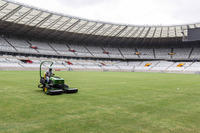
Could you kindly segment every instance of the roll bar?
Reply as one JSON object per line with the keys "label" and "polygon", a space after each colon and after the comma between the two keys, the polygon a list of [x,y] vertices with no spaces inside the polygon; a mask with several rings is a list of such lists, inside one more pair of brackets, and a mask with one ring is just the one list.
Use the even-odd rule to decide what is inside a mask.
{"label": "roll bar", "polygon": [[42,61],[40,64],[40,78],[42,78],[41,72],[42,70],[42,65],[45,63],[51,63],[50,66],[51,67],[54,63],[51,61]]}

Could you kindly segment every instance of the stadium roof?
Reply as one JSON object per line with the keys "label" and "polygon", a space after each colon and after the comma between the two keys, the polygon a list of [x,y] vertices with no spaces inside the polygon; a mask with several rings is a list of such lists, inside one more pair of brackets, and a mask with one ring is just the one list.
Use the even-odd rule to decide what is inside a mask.
{"label": "stadium roof", "polygon": [[2,31],[22,33],[31,34],[38,34],[39,33],[44,36],[63,38],[70,35],[85,35],[96,36],[124,38],[129,38],[133,39],[138,38],[181,38],[184,36],[187,36],[187,32],[188,28],[193,28],[200,27],[200,24],[181,25],[173,26],[148,26],[126,25],[122,25],[93,21],[55,13],[48,11],[43,10],[10,1],[4,0],[0,0],[0,28]]}

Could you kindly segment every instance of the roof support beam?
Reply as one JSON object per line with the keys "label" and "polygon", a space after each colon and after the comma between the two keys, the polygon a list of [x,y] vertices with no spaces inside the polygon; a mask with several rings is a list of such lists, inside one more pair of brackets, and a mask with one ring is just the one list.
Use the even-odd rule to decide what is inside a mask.
{"label": "roof support beam", "polygon": [[68,18],[68,20],[64,22],[53,31],[49,33],[44,37],[48,38],[50,36],[54,37],[58,35],[59,34],[55,34],[60,31],[59,30],[66,26],[72,19],[71,17],[69,20]]}
{"label": "roof support beam", "polygon": [[5,15],[1,18],[0,17],[1,20],[5,20],[5,21],[13,15],[23,7],[21,5],[19,6],[7,14]]}
{"label": "roof support beam", "polygon": [[122,26],[119,26],[116,28],[109,34],[105,37],[104,38],[102,41],[105,42],[109,37],[113,37],[112,36],[115,32],[117,30]]}
{"label": "roof support beam", "polygon": [[[98,41],[98,39],[102,38],[102,35],[103,37],[106,33],[107,32],[115,25],[111,25],[99,34],[96,36],[99,36],[94,39],[92,38],[95,36],[91,37],[90,41],[91,40],[95,41],[94,42]],[[105,38],[107,38],[106,36]]]}
{"label": "roof support beam", "polygon": [[[142,46],[144,44],[147,38],[146,36],[147,36],[151,28],[149,28],[145,35],[145,36],[142,41],[141,44]],[[144,28],[142,32],[146,29]],[[139,35],[140,36],[142,33]],[[137,39],[136,42],[137,44]]]}
{"label": "roof support beam", "polygon": [[16,19],[10,24],[9,24],[4,27],[8,28],[14,25],[16,24],[14,23],[18,23],[28,15],[34,10],[32,9],[29,10],[25,13]]}
{"label": "roof support beam", "polygon": [[[120,25],[109,34],[107,35],[110,36],[114,36],[112,35],[116,33],[116,32],[121,26]],[[121,30],[120,29],[120,31],[121,31]]]}
{"label": "roof support beam", "polygon": [[39,22],[32,28],[27,31],[26,32],[26,33],[31,31],[38,27],[39,27],[44,23],[50,18],[51,18],[52,14],[49,14],[49,15]]}
{"label": "roof support beam", "polygon": [[[120,40],[119,39],[117,39],[118,44],[120,44],[126,42],[131,37],[128,37],[128,36],[134,29],[135,31],[131,35],[133,35],[134,33],[137,32],[139,28],[138,27],[133,27],[126,34],[122,36],[122,38],[120,38]],[[136,28],[137,28],[137,29]],[[136,30],[135,29],[136,29]]]}
{"label": "roof support beam", "polygon": [[159,38],[163,37],[162,36],[163,28],[161,27],[160,37]]}
{"label": "roof support beam", "polygon": [[121,37],[126,37],[127,36],[136,28],[138,27],[132,27],[126,34]]}
{"label": "roof support beam", "polygon": [[0,11],[7,7],[8,6],[8,2],[6,3],[1,6],[0,7]]}
{"label": "roof support beam", "polygon": [[116,37],[122,34],[128,27],[129,26],[125,26],[123,29],[118,32],[115,36]]}
{"label": "roof support beam", "polygon": [[[85,23],[76,30],[75,32],[77,32],[77,33],[89,23],[89,21],[88,21]],[[70,38],[69,36],[71,42],[72,39],[73,41],[74,39],[74,35],[76,34],[71,34]]]}
{"label": "roof support beam", "polygon": [[78,32],[83,28],[90,22],[88,21],[82,25],[76,30],[73,32]]}
{"label": "roof support beam", "polygon": [[[112,42],[114,39],[112,38],[116,38],[117,35],[122,31],[128,27],[126,26],[116,34],[113,36],[114,33],[120,28],[122,27],[120,26],[119,26],[109,34],[107,38],[108,38],[106,43],[108,43],[112,44]],[[109,39],[110,38],[112,39]],[[105,39],[104,38],[104,40],[105,40]]]}
{"label": "roof support beam", "polygon": [[54,21],[49,25],[45,28],[47,29],[50,28],[57,24],[63,17],[64,16],[60,16],[59,18]]}
{"label": "roof support beam", "polygon": [[[128,36],[124,36],[124,40],[123,38],[121,43],[123,43],[130,44],[128,43],[134,39],[133,36],[139,31],[139,27],[135,27],[137,28],[131,35],[127,37]],[[130,33],[131,33],[131,32],[130,31]],[[129,34],[128,33],[128,35],[129,35]],[[136,40],[137,40],[137,39],[136,38]]]}
{"label": "roof support beam", "polygon": [[19,22],[23,19],[33,11],[32,7],[30,10],[29,10],[25,13],[19,17],[15,20],[12,22],[17,23]]}
{"label": "roof support beam", "polygon": [[110,26],[100,33],[99,36],[102,36],[106,34],[106,32],[107,32],[115,25],[110,25]]}
{"label": "roof support beam", "polygon": [[82,37],[83,39],[85,35],[89,33],[88,32],[92,30],[94,28],[95,28],[98,23],[97,22],[95,23],[87,29],[85,33],[79,33],[82,35],[79,36],[81,41],[83,40]]}
{"label": "roof support beam", "polygon": [[41,16],[43,13],[41,10],[38,14],[31,19],[29,20],[25,23],[24,22],[24,27],[20,27],[17,31],[17,33],[19,33],[25,30],[27,25],[31,24],[31,23]]}
{"label": "roof support beam", "polygon": [[133,38],[135,34],[139,31],[140,27],[138,27],[137,30],[132,33],[130,37]]}
{"label": "roof support beam", "polygon": [[119,34],[120,36],[128,27],[129,26],[125,26],[122,30],[117,33],[110,42],[112,44],[114,41],[119,40],[118,36],[119,38]]}
{"label": "roof support beam", "polygon": [[52,17],[53,14],[49,14],[49,15],[39,22],[33,27],[39,27]]}
{"label": "roof support beam", "polygon": [[[136,37],[136,38],[137,39],[131,38],[130,37],[129,41],[126,42],[128,43],[132,43],[132,40],[135,39],[134,40],[134,44],[138,44],[138,42],[140,38],[141,35],[145,29],[145,27],[142,28],[142,29]],[[140,29],[139,27],[136,33],[135,31],[135,34],[132,35],[135,35],[139,30]],[[132,36],[132,37],[133,37],[134,36]]]}
{"label": "roof support beam", "polygon": [[43,14],[43,11],[40,11],[38,14],[31,19],[25,23],[25,25],[29,25],[37,19]]}
{"label": "roof support beam", "polygon": [[[86,41],[90,38],[92,37],[90,36],[95,36],[92,34],[94,34],[99,31],[99,30],[105,26],[105,24],[101,24],[100,26],[91,33],[85,38],[80,41],[86,42],[84,41]],[[88,32],[89,32],[89,31],[88,30]]]}
{"label": "roof support beam", "polygon": [[69,22],[73,19],[71,18],[69,19],[62,24],[57,28],[55,30],[59,31],[61,29],[69,23]]}
{"label": "roof support beam", "polygon": [[43,33],[47,30],[49,29],[58,23],[63,17],[62,16],[60,17],[53,22],[42,30],[40,31]]}
{"label": "roof support beam", "polygon": [[177,28],[175,27],[174,29],[175,33],[175,37],[177,37]]}
{"label": "roof support beam", "polygon": [[95,30],[91,33],[90,32],[91,36],[93,34],[95,34],[106,25],[104,24],[101,25]]}
{"label": "roof support beam", "polygon": [[81,20],[80,19],[74,23],[65,30],[64,32],[68,32],[69,31],[78,24]]}
{"label": "roof support beam", "polygon": [[94,26],[95,28],[98,23],[96,22],[95,24],[90,27],[86,30],[85,34],[89,34],[87,33],[94,28]]}
{"label": "roof support beam", "polygon": [[149,28],[144,37],[147,38],[147,36],[149,33],[151,28],[149,26]]}
{"label": "roof support beam", "polygon": [[150,37],[151,41],[150,39],[150,44],[153,42],[156,31],[156,27],[151,38]]}
{"label": "roof support beam", "polygon": [[65,29],[63,33],[62,31],[62,33],[58,35],[60,39],[61,36],[62,38],[62,34],[63,35],[70,30],[81,21],[80,19],[78,20],[74,23]]}
{"label": "roof support beam", "polygon": [[100,30],[100,29],[104,27],[105,24],[100,25],[96,30],[95,29],[92,33],[91,32],[89,36],[88,34],[88,37],[87,37],[80,41],[86,41],[84,40],[91,38],[89,37],[93,36],[92,34],[94,34]]}

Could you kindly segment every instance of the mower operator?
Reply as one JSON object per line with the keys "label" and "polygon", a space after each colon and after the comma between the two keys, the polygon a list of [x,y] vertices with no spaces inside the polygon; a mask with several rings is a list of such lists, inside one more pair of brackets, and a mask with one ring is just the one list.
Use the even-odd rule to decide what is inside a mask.
{"label": "mower operator", "polygon": [[52,71],[52,70],[51,66],[47,72],[46,70],[45,76],[44,76],[47,81],[48,84],[49,82],[50,77],[54,75]]}

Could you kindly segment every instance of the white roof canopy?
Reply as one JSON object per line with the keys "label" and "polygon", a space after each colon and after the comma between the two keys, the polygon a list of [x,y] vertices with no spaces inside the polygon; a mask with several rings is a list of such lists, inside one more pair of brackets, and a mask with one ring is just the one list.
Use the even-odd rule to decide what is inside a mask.
{"label": "white roof canopy", "polygon": [[0,20],[3,21],[12,23],[16,24],[20,24],[36,28],[38,28],[54,30],[62,32],[82,34],[91,35],[104,36],[113,37],[136,38],[170,38],[183,37],[183,32],[186,37],[187,35],[187,29],[189,28],[193,28],[200,27],[200,24],[195,24],[175,26],[141,26],[121,25],[108,23],[98,22],[87,20],[77,18],[69,16],[65,16],[61,14],[58,14],[47,11],[45,11],[16,3],[5,0],[0,0]]}

